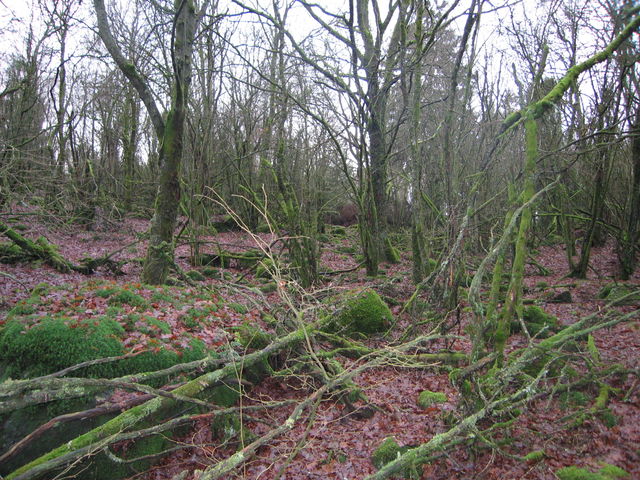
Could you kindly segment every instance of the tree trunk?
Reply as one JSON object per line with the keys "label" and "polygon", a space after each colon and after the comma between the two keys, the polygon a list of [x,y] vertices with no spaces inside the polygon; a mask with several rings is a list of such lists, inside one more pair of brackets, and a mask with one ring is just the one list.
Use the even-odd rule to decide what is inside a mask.
{"label": "tree trunk", "polygon": [[640,108],[638,108],[633,126],[633,139],[631,145],[632,179],[632,188],[626,225],[621,233],[621,237],[619,241],[618,256],[620,264],[620,272],[622,280],[628,280],[633,274],[637,265],[637,260],[636,251],[640,237]]}

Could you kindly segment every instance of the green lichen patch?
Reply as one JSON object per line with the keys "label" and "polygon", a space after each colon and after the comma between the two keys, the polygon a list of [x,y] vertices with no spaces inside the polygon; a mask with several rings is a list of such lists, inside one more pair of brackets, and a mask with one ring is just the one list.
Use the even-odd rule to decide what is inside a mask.
{"label": "green lichen patch", "polygon": [[366,335],[383,332],[389,328],[393,320],[393,316],[389,308],[386,304],[374,290],[366,289],[365,290],[348,294],[340,312],[335,319],[334,324],[337,328],[351,334],[358,333]]}
{"label": "green lichen patch", "polygon": [[421,408],[425,409],[435,404],[440,403],[444,403],[448,401],[446,394],[439,392],[433,392],[429,390],[423,390],[419,395],[417,401],[417,405]]}

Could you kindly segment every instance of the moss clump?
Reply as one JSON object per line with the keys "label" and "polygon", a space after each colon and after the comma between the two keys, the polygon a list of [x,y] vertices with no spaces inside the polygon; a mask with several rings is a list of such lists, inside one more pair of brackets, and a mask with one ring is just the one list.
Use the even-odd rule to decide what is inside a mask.
{"label": "moss clump", "polygon": [[237,303],[228,303],[227,305],[230,309],[239,314],[243,315],[247,313],[248,313],[249,309],[245,305]]}
{"label": "moss clump", "polygon": [[[400,447],[394,437],[386,437],[383,441],[374,451],[371,456],[371,462],[378,470],[389,462],[393,461],[408,450],[412,448],[411,446]],[[416,479],[421,478],[415,467],[406,467],[400,474],[403,478]]]}
{"label": "moss clump", "polygon": [[599,291],[598,298],[606,300],[615,305],[630,305],[640,303],[640,288],[637,286],[622,284],[608,284]]}
{"label": "moss clump", "polygon": [[566,410],[573,407],[580,407],[588,405],[589,400],[588,396],[582,392],[576,391],[568,391],[570,392],[565,392],[560,395],[560,405],[563,410]]}
{"label": "moss clump", "polygon": [[214,277],[218,275],[218,269],[214,267],[207,266],[202,269],[202,274],[206,277],[210,278]]}
{"label": "moss clump", "polygon": [[444,403],[448,401],[446,394],[439,392],[434,392],[427,390],[423,390],[419,395],[417,401],[417,405],[422,408],[425,409],[436,403]]}
{"label": "moss clump", "polygon": [[240,344],[246,348],[257,349],[262,349],[269,345],[273,339],[273,337],[259,328],[246,322],[236,328],[236,336]]}
{"label": "moss clump", "polygon": [[108,287],[100,289],[94,291],[94,295],[98,297],[105,298],[111,297],[113,295],[119,292],[120,290],[119,288],[115,287]]}
{"label": "moss clump", "polygon": [[31,298],[27,300],[22,300],[15,305],[8,313],[7,316],[10,317],[25,315],[29,315],[35,313],[36,309],[35,305],[38,303],[37,299]]}
{"label": "moss clump", "polygon": [[275,265],[274,261],[270,258],[265,258],[258,262],[255,275],[259,278],[269,279],[272,278],[272,274],[275,270]]}
{"label": "moss clump", "polygon": [[120,291],[116,294],[110,297],[107,304],[112,305],[122,305],[126,304],[132,306],[132,307],[147,308],[148,304],[146,300],[141,296],[129,290],[124,289]]}
{"label": "moss clump", "polygon": [[384,244],[384,251],[385,259],[390,263],[396,264],[400,262],[401,259],[399,250],[393,246],[390,239],[386,237]]}
{"label": "moss clump", "polygon": [[545,451],[543,450],[537,450],[531,452],[524,456],[524,460],[527,462],[534,463],[542,460],[545,456]]}
{"label": "moss clump", "polygon": [[400,451],[400,447],[394,437],[386,437],[383,441],[371,455],[371,463],[378,469],[382,468],[386,464],[396,459]]}
{"label": "moss clump", "polygon": [[269,225],[265,223],[261,224],[259,224],[256,229],[256,233],[270,233],[271,231],[271,229]]}
{"label": "moss clump", "polygon": [[15,264],[26,261],[30,260],[29,256],[17,245],[13,243],[0,243],[0,263],[5,264]]}
{"label": "moss clump", "polygon": [[[523,320],[530,335],[536,335],[540,337],[547,337],[550,333],[558,331],[558,321],[556,317],[547,313],[541,308],[535,305],[530,305],[523,309]],[[521,331],[522,327],[519,321],[512,321],[510,325],[512,333]]]}
{"label": "moss clump", "polygon": [[616,480],[630,477],[629,473],[613,465],[605,464],[597,473],[591,472],[585,469],[574,466],[564,467],[555,472],[557,476],[560,480]]}
{"label": "moss clump", "polygon": [[185,273],[185,274],[188,278],[194,281],[201,282],[205,280],[206,278],[203,274],[196,270],[190,270]]}
{"label": "moss clump", "polygon": [[602,462],[602,467],[599,471],[600,474],[612,479],[619,479],[632,477],[629,473],[622,469],[614,465]]}
{"label": "moss clump", "polygon": [[277,286],[275,282],[270,282],[260,286],[259,289],[261,292],[266,294],[274,292],[277,290]]}
{"label": "moss clump", "polygon": [[385,331],[389,328],[393,319],[393,315],[388,307],[376,292],[370,289],[366,289],[355,294],[346,301],[341,311],[334,322],[340,329],[344,329],[349,333],[371,334]]}
{"label": "moss clump", "polygon": [[30,297],[34,298],[39,297],[46,295],[50,292],[51,288],[49,284],[45,282],[42,282],[38,284],[31,290]]}
{"label": "moss clump", "polygon": [[[38,320],[40,323],[29,328],[20,320],[10,320],[0,334],[0,362],[6,365],[5,375],[14,378],[21,378],[48,374],[85,361],[105,357],[121,355],[123,350],[120,340],[125,333],[120,324],[108,318],[103,318],[99,321],[88,320],[77,322],[64,318],[47,318]],[[101,375],[111,368],[110,364],[90,366],[88,372],[95,375]]]}

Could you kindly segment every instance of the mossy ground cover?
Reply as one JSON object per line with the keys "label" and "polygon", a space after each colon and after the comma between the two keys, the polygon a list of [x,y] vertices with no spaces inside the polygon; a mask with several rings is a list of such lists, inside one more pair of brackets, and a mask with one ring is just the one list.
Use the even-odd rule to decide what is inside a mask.
{"label": "mossy ground cover", "polygon": [[51,287],[40,285],[34,289],[29,297],[17,303],[0,323],[0,377],[5,378],[22,378],[48,374],[90,360],[139,352],[137,356],[116,362],[88,367],[75,374],[99,377],[109,377],[159,369],[181,362],[202,358],[209,352],[228,349],[235,338],[230,328],[248,321],[259,322],[259,314],[238,303],[227,304],[215,296],[185,288],[171,287],[153,287],[136,283],[117,284],[113,282],[90,281],[79,287]]}

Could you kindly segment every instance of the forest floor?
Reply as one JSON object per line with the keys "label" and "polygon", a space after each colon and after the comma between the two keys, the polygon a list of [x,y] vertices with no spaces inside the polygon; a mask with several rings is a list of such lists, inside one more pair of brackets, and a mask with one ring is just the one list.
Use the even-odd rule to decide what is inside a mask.
{"label": "forest floor", "polygon": [[[74,227],[56,228],[38,221],[36,215],[19,218],[23,234],[31,239],[43,234],[67,258],[78,262],[83,256],[97,257],[124,247],[114,260],[129,260],[119,277],[100,271],[88,277],[77,273],[62,274],[41,263],[0,265],[0,326],[4,322],[8,311],[29,297],[32,289],[43,281],[54,287],[38,306],[44,314],[63,310],[75,322],[110,314],[123,323],[135,313],[135,323],[128,322],[126,347],[133,351],[154,348],[178,349],[197,337],[211,349],[233,344],[233,327],[249,321],[269,331],[264,315],[270,312],[275,315],[287,308],[277,290],[266,294],[251,287],[265,284],[250,271],[233,267],[222,270],[195,285],[153,288],[138,284],[145,242],[133,243],[148,226],[146,220],[130,219],[103,232],[88,232]],[[387,436],[394,436],[400,445],[417,445],[448,429],[447,420],[458,414],[459,394],[449,381],[448,372],[434,364],[420,368],[392,364],[367,370],[353,379],[376,408],[373,415],[360,415],[330,395],[320,402],[311,421],[300,421],[291,432],[266,444],[240,471],[224,478],[269,479],[361,479],[376,471],[370,460],[372,452]],[[640,479],[640,391],[637,374],[606,378],[611,388],[607,415],[591,414],[576,422],[580,412],[590,412],[598,394],[598,385],[588,385],[572,396],[544,395],[531,402],[515,423],[495,434],[493,448],[482,442],[461,444],[424,467],[422,479],[555,479],[558,468],[575,465],[597,472],[604,462],[625,469],[633,478]],[[538,246],[534,259],[546,272],[534,265],[528,266],[524,294],[565,326],[603,309],[606,302],[598,298],[598,292],[615,278],[617,266],[612,241],[594,249],[587,280],[566,278],[567,263],[563,246]],[[324,276],[325,282],[310,292],[318,297],[368,285],[387,299],[396,318],[395,329],[387,337],[370,340],[372,347],[393,343],[407,327],[419,320],[406,313],[399,315],[402,305],[412,294],[410,255],[404,247],[400,264],[383,264],[384,274],[370,279],[362,268],[346,273]],[[141,479],[169,479],[183,470],[199,471],[229,455],[232,445],[220,446],[212,433],[210,419],[204,418],[182,437],[173,440],[179,448],[149,470],[131,478]],[[637,371],[640,361],[640,322],[637,318],[594,333],[603,366],[615,363]],[[251,388],[244,387],[240,405],[247,407],[265,402],[305,399],[313,390],[303,377],[270,377]],[[328,242],[322,245],[322,272],[356,268],[357,236],[355,227],[348,227],[345,234],[328,235]],[[294,408],[294,404],[257,413],[252,411],[244,425],[257,436],[283,423]],[[243,251],[255,245],[255,239],[242,232],[225,232],[207,240],[227,250]],[[139,306],[123,305],[115,310],[100,292],[113,287],[128,289],[146,300]],[[448,401],[423,409],[415,401],[422,390],[445,393]],[[462,294],[461,315],[450,320],[454,332],[463,336],[470,316]],[[190,245],[180,245],[176,250],[177,264],[189,271]],[[450,350],[469,352],[469,342],[463,338],[446,344]],[[569,303],[549,303],[550,295],[567,291],[572,296]],[[518,457],[544,449],[544,458],[528,463]],[[527,342],[522,334],[511,336],[509,350]],[[153,318],[171,326],[171,332],[153,326]],[[638,308],[638,303],[615,308],[626,313]],[[133,394],[115,390],[110,401]],[[274,237],[265,233],[259,237],[268,244]],[[359,361],[343,358],[346,368]],[[640,284],[638,272],[629,283]],[[573,355],[589,355],[585,348]],[[429,331],[428,321],[419,328]]]}

